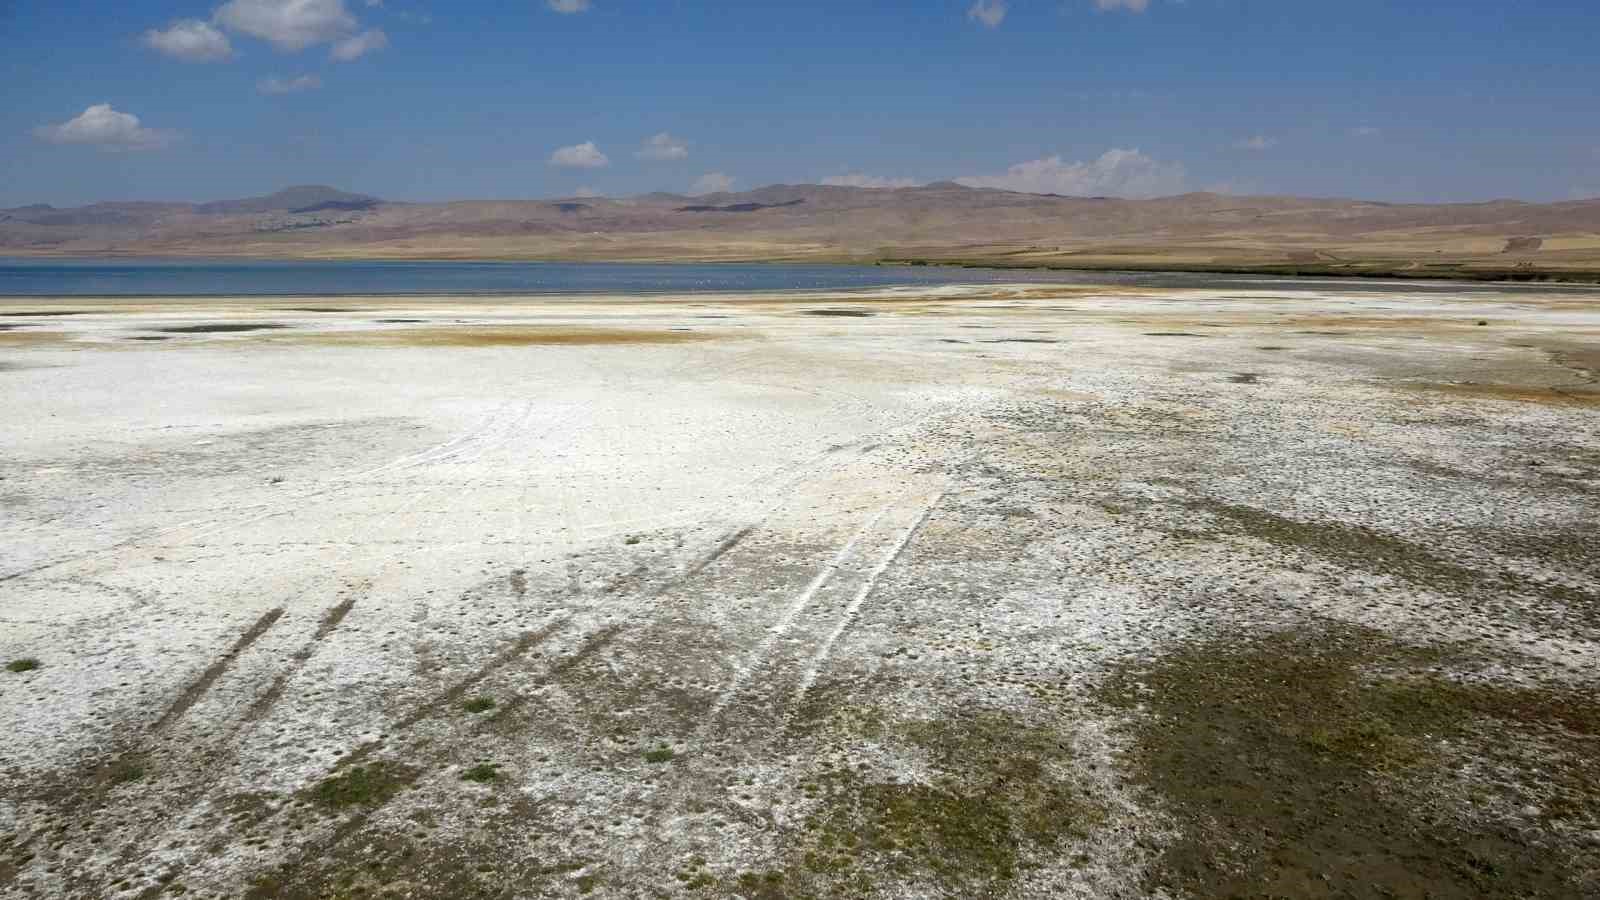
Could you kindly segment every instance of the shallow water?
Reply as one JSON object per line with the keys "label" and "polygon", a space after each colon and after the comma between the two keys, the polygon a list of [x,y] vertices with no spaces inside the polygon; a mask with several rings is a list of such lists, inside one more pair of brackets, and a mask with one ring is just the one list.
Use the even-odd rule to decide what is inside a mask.
{"label": "shallow water", "polygon": [[1009,272],[928,267],[764,264],[665,264],[417,261],[273,261],[53,259],[45,260],[0,259],[0,296],[260,296],[285,295],[530,294],[702,292],[753,292],[795,290],[849,290],[894,286],[1073,280],[1038,272]]}
{"label": "shallow water", "polygon": [[1398,289],[1413,293],[1562,290],[1548,285],[1515,287],[1506,285],[1239,276],[1198,273],[1096,272],[940,267],[738,263],[699,264],[416,261],[292,261],[164,259],[0,259],[0,296],[336,296],[343,295],[655,293],[849,290],[903,286],[1029,282],[1223,290],[1236,289],[1379,291]]}

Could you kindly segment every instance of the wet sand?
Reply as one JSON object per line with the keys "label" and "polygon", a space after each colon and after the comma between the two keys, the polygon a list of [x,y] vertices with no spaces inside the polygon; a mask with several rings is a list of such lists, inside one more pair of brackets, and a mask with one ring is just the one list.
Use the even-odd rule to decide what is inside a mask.
{"label": "wet sand", "polygon": [[1600,298],[1565,292],[1183,290],[1026,284],[785,295],[4,301],[0,371],[0,663],[37,661],[0,674],[0,895],[21,897],[1114,896],[1587,896],[1600,882]]}

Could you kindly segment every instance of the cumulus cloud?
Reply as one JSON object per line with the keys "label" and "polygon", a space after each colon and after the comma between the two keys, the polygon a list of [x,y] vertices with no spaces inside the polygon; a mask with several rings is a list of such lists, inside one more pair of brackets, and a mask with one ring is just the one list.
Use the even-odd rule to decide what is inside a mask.
{"label": "cumulus cloud", "polygon": [[1237,149],[1256,151],[1265,151],[1277,145],[1277,139],[1262,135],[1255,135],[1235,142],[1233,146]]}
{"label": "cumulus cloud", "polygon": [[92,145],[108,151],[128,151],[158,149],[172,143],[177,137],[176,133],[143,127],[138,116],[117,111],[109,104],[97,104],[89,107],[79,116],[60,124],[39,126],[32,131],[36,138],[53,143]]}
{"label": "cumulus cloud", "polygon": [[1150,0],[1095,0],[1096,8],[1103,11],[1125,10],[1136,13],[1141,13],[1147,10]]}
{"label": "cumulus cloud", "polygon": [[574,192],[573,196],[579,198],[598,198],[606,196],[597,189],[587,186],[581,186]]}
{"label": "cumulus cloud", "polygon": [[549,159],[549,165],[567,168],[600,168],[609,165],[609,158],[601,152],[592,140],[580,144],[559,148],[552,153]]}
{"label": "cumulus cloud", "polygon": [[583,13],[591,8],[591,0],[548,0],[548,7],[555,12],[565,14]]}
{"label": "cumulus cloud", "polygon": [[330,58],[339,61],[353,61],[368,53],[386,48],[389,44],[386,34],[382,29],[371,29],[334,44],[330,52]]}
{"label": "cumulus cloud", "polygon": [[1058,156],[1014,164],[1004,174],[957,178],[957,183],[972,187],[985,187],[1029,193],[1046,193],[1085,196],[1151,197],[1178,193],[1183,190],[1186,174],[1182,164],[1161,162],[1133,149],[1112,149],[1090,162],[1065,162]]}
{"label": "cumulus cloud", "polygon": [[661,132],[647,139],[642,148],[635,154],[642,159],[663,161],[668,160],[681,160],[688,156],[687,144],[682,140],[673,136],[666,132]]}
{"label": "cumulus cloud", "polygon": [[874,176],[858,173],[830,176],[821,179],[823,185],[871,188],[901,188],[918,186],[921,182],[911,178],[897,178]]}
{"label": "cumulus cloud", "polygon": [[280,95],[296,93],[316,89],[322,87],[322,81],[317,75],[306,74],[290,79],[286,79],[275,76],[264,78],[257,82],[257,92],[267,95]]}
{"label": "cumulus cloud", "polygon": [[209,62],[225,60],[232,57],[233,49],[227,36],[207,22],[196,19],[175,20],[166,30],[150,29],[141,37],[144,45],[165,55],[187,62]]}
{"label": "cumulus cloud", "polygon": [[699,195],[731,191],[736,180],[735,178],[720,172],[713,172],[702,175],[695,181],[690,190],[691,195]]}
{"label": "cumulus cloud", "polygon": [[297,51],[316,44],[328,42],[344,37],[357,27],[357,21],[346,9],[342,0],[231,0],[216,11],[214,21],[228,29],[265,40],[281,51]]}
{"label": "cumulus cloud", "polygon": [[1008,4],[1003,0],[976,0],[967,12],[967,17],[989,28],[996,28],[1004,21],[1008,12]]}

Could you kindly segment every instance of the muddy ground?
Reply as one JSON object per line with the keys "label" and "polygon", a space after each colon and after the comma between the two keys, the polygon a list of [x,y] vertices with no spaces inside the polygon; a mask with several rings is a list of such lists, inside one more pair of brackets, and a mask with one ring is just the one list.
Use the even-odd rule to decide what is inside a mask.
{"label": "muddy ground", "polygon": [[8,897],[746,897],[1594,897],[1600,887],[1600,296],[1567,290],[1318,293],[1282,285],[1241,292],[983,286],[819,296],[7,302],[0,362],[0,895]]}

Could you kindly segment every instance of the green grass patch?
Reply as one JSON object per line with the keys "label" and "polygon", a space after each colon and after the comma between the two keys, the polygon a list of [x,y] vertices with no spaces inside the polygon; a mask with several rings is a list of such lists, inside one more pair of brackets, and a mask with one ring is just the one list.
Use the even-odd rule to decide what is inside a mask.
{"label": "green grass patch", "polygon": [[494,698],[486,696],[480,696],[469,699],[463,703],[463,709],[470,713],[478,713],[485,712],[495,707],[496,703]]}
{"label": "green grass patch", "polygon": [[[1073,842],[1087,837],[1106,820],[1106,809],[1076,781],[1066,735],[1056,729],[1027,723],[1000,712],[886,726],[885,740],[909,745],[930,761],[929,779],[910,783],[879,780],[848,764],[827,768],[799,782],[801,793],[813,804],[801,830],[788,839],[792,851],[783,864],[765,872],[745,872],[726,887],[751,898],[859,896],[881,892],[928,896],[999,896],[1035,865],[1067,851]],[[828,726],[850,728],[856,717],[840,715]]]}
{"label": "green grass patch", "polygon": [[[1559,839],[1545,824],[1555,815],[1587,828],[1600,820],[1600,770],[1591,748],[1600,731],[1600,701],[1570,689],[1515,686],[1453,679],[1439,673],[1453,661],[1448,651],[1404,646],[1377,631],[1329,625],[1261,636],[1236,635],[1186,646],[1147,666],[1130,666],[1107,681],[1101,699],[1134,716],[1128,775],[1160,799],[1179,827],[1179,836],[1166,848],[1149,887],[1182,896],[1261,896],[1302,893],[1291,885],[1372,896],[1423,896],[1442,898],[1573,896],[1571,855],[1586,852]],[[1507,808],[1538,809],[1545,820],[1483,824],[1468,793],[1487,788],[1463,774],[1486,760]],[[1448,802],[1461,803],[1460,816],[1448,811]]]}
{"label": "green grass patch", "polygon": [[643,755],[644,760],[649,763],[658,764],[669,762],[674,758],[675,754],[671,748],[665,746],[646,751]]}
{"label": "green grass patch", "polygon": [[320,782],[311,789],[311,798],[325,806],[335,808],[378,805],[390,799],[415,779],[415,771],[407,768],[385,763],[373,763],[368,765],[351,767]]}
{"label": "green grass patch", "polygon": [[479,763],[465,770],[461,776],[462,780],[478,783],[490,783],[499,779],[500,775],[497,764],[491,763]]}
{"label": "green grass patch", "polygon": [[14,673],[21,673],[35,670],[40,668],[42,664],[37,658],[26,657],[10,661],[6,666],[6,671]]}

